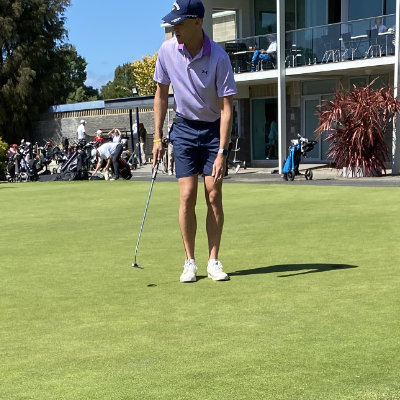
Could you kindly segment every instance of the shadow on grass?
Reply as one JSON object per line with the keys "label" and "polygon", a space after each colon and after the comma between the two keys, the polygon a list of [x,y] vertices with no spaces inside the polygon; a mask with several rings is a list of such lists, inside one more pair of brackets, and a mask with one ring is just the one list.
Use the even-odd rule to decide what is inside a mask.
{"label": "shadow on grass", "polygon": [[344,269],[357,268],[357,266],[344,264],[288,264],[284,265],[275,265],[251,269],[244,270],[240,270],[229,273],[230,276],[238,276],[258,274],[279,273],[283,273],[287,272],[287,274],[278,275],[278,277],[287,277],[322,272],[326,272],[334,270],[340,270]]}

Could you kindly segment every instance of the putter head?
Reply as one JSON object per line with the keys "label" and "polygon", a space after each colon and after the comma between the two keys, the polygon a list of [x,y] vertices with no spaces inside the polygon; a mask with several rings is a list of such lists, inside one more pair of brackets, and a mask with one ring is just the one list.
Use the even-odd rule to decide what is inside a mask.
{"label": "putter head", "polygon": [[136,263],[134,263],[133,262],[132,267],[140,269],[142,269],[144,268]]}

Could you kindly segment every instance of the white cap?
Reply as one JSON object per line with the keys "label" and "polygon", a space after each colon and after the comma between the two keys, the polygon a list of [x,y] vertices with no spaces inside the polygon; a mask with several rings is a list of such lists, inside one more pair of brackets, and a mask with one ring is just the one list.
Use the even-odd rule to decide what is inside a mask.
{"label": "white cap", "polygon": [[87,122],[85,120],[81,120],[80,123],[81,124],[83,124]]}
{"label": "white cap", "polygon": [[97,134],[101,134],[103,132],[101,130],[97,130],[96,133]]}

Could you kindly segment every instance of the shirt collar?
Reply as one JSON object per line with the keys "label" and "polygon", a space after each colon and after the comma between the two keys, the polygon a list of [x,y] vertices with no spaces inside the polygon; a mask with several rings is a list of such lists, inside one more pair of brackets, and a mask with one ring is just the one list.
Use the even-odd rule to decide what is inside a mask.
{"label": "shirt collar", "polygon": [[[211,52],[211,45],[210,38],[206,35],[204,31],[203,32],[203,36],[204,42],[203,40],[202,56],[210,56]],[[184,47],[184,44],[178,44],[178,50],[179,50],[183,51]]]}

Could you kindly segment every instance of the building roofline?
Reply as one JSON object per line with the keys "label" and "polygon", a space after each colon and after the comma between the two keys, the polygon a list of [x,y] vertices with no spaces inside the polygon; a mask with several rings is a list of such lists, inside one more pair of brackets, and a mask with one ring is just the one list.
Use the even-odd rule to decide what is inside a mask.
{"label": "building roofline", "polygon": [[[51,114],[53,113],[81,111],[85,110],[104,109],[108,110],[115,109],[145,108],[152,108],[154,104],[154,95],[149,96],[139,96],[127,98],[112,99],[106,100],[98,100],[94,101],[69,104],[56,105],[49,107],[47,112]],[[170,94],[168,100],[169,106],[174,104],[173,94]]]}

